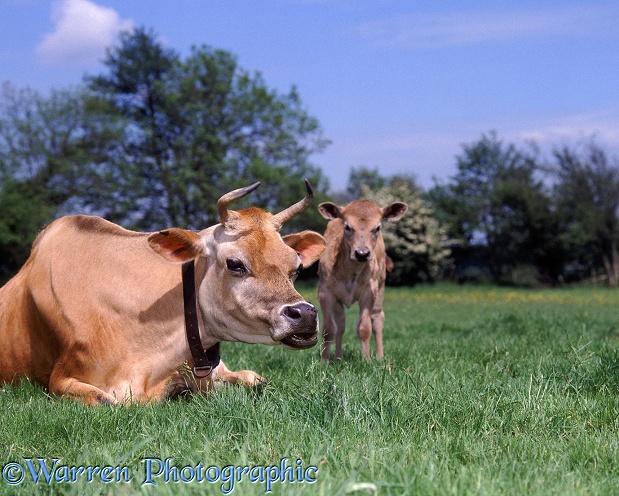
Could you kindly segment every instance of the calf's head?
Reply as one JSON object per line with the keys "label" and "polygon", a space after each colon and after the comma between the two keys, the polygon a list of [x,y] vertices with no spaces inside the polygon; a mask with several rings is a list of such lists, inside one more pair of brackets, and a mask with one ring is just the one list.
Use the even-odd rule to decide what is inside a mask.
{"label": "calf's head", "polygon": [[356,200],[343,207],[329,202],[322,203],[317,207],[323,217],[329,220],[339,219],[343,222],[344,236],[344,242],[348,248],[350,260],[360,263],[364,263],[373,259],[376,243],[381,235],[381,226],[382,220],[398,221],[408,209],[407,204],[400,202],[395,202],[383,208],[367,200]]}
{"label": "calf's head", "polygon": [[304,199],[281,212],[274,215],[255,207],[237,211],[228,210],[231,204],[256,189],[259,183],[227,193],[217,203],[221,223],[198,233],[182,229],[175,228],[151,234],[148,240],[151,248],[169,261],[180,263],[199,258],[204,259],[206,268],[198,290],[198,301],[207,332],[221,340],[274,345],[280,343],[292,348],[300,349],[314,346],[317,341],[318,322],[316,309],[302,298],[292,285],[300,270],[318,260],[325,247],[325,239],[311,230],[281,237],[279,231],[284,223],[307,208],[312,200],[312,189],[306,180],[307,193]]}

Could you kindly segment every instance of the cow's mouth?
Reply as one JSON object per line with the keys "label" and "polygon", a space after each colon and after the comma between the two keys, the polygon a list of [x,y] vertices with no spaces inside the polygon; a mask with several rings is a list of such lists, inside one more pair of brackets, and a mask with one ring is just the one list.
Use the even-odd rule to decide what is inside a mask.
{"label": "cow's mouth", "polygon": [[316,345],[318,340],[317,332],[306,332],[304,333],[298,333],[292,334],[282,339],[281,343],[290,348],[295,349],[305,349],[310,348]]}

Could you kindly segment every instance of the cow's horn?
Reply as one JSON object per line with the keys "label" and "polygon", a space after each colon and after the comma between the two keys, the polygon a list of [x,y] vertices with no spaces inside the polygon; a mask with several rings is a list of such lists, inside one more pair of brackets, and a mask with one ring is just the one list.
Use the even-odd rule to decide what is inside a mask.
{"label": "cow's horn", "polygon": [[306,194],[304,198],[300,201],[292,205],[274,216],[274,221],[277,226],[280,227],[287,221],[303,212],[311,203],[313,199],[313,190],[308,180],[306,178],[305,182],[306,188]]}
{"label": "cow's horn", "polygon": [[249,186],[237,189],[227,193],[220,198],[217,203],[217,207],[221,224],[225,225],[228,219],[229,215],[228,206],[257,189],[261,182],[257,182]]}

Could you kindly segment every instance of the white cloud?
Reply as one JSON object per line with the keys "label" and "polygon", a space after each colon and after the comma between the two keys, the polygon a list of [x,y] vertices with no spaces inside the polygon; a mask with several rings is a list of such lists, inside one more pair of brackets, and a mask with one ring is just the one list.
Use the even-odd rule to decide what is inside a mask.
{"label": "white cloud", "polygon": [[89,0],[61,0],[54,4],[52,17],[55,27],[54,31],[46,36],[37,48],[37,53],[44,62],[48,64],[79,63],[92,63],[101,59],[105,52],[105,48],[111,45],[120,31],[133,29],[133,21],[124,19],[113,9],[101,6]]}
{"label": "white cloud", "polygon": [[615,6],[593,6],[586,7],[570,6],[558,8],[540,8],[529,10],[497,11],[464,11],[433,15],[421,14],[408,14],[397,17],[358,24],[354,27],[354,31],[378,46],[398,46],[412,48],[429,48],[515,39],[523,39],[561,35],[573,35],[616,36],[616,27],[613,20],[617,18],[619,11]]}
{"label": "white cloud", "polygon": [[514,135],[525,141],[532,141],[543,147],[554,147],[573,144],[594,138],[598,143],[610,149],[613,154],[619,151],[619,110],[608,110],[577,114],[550,119],[527,129],[514,133]]}

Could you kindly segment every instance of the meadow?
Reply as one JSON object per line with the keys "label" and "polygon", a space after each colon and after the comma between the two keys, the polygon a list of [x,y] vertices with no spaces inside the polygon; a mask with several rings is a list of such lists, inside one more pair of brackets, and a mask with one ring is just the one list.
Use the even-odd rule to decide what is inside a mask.
{"label": "meadow", "polygon": [[[225,343],[222,347],[223,358],[231,369],[251,368],[270,380],[258,391],[231,386],[189,401],[167,401],[161,404],[94,408],[48,396],[39,386],[28,383],[0,389],[0,494],[164,494],[222,494],[349,495],[526,495],[617,494],[619,486],[619,292],[606,289],[527,290],[440,285],[410,289],[388,288],[386,296],[385,360],[363,363],[355,330],[357,308],[349,310],[342,362],[320,363],[317,348],[303,351]],[[317,301],[312,287],[303,291],[309,300]],[[285,480],[269,483],[278,469]]]}

